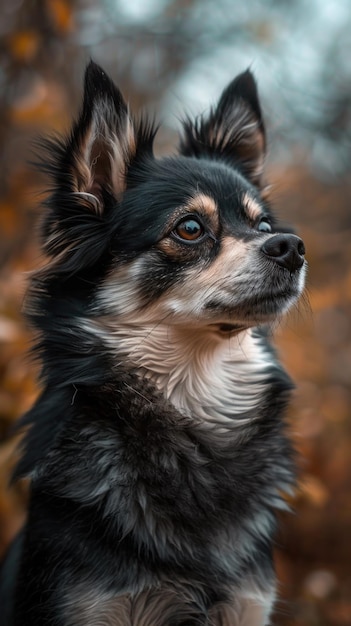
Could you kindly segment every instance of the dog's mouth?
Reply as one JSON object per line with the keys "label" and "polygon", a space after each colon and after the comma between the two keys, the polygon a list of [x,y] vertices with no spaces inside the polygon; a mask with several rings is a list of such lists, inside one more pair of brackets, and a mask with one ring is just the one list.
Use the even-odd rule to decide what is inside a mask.
{"label": "dog's mouth", "polygon": [[249,325],[240,324],[224,323],[214,323],[208,325],[216,331],[224,335],[230,335],[237,334],[249,328]]}
{"label": "dog's mouth", "polygon": [[[213,299],[207,303],[206,309],[219,321],[208,324],[211,329],[224,336],[231,336],[237,334],[255,326],[274,323],[284,314],[297,299],[300,294],[298,287],[290,284],[289,288],[282,289],[269,294],[264,293],[254,296],[250,293],[245,299],[245,297],[231,307],[226,303],[224,306],[220,299]],[[231,322],[231,318],[239,321]]]}

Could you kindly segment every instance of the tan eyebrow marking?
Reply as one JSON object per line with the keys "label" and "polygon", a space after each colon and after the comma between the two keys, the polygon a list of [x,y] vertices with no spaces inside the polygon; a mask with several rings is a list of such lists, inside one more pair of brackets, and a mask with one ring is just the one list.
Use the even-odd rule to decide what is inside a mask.
{"label": "tan eyebrow marking", "polygon": [[206,214],[209,220],[212,224],[215,232],[218,230],[219,226],[218,207],[214,199],[202,192],[199,192],[189,199],[183,207],[189,212],[194,211],[201,211]]}
{"label": "tan eyebrow marking", "polygon": [[250,220],[255,221],[262,215],[262,209],[259,203],[246,192],[243,197],[242,199],[242,203],[245,210]]}
{"label": "tan eyebrow marking", "polygon": [[214,199],[207,195],[203,193],[198,193],[189,199],[185,205],[186,210],[197,210],[200,208],[206,212],[211,219],[216,215],[218,210],[217,205]]}

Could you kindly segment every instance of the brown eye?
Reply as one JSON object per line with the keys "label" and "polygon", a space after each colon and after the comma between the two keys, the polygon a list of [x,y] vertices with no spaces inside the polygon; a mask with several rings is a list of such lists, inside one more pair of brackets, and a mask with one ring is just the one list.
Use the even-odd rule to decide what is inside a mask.
{"label": "brown eye", "polygon": [[181,239],[190,242],[198,240],[202,237],[205,231],[203,226],[197,219],[193,218],[186,218],[179,222],[173,231],[176,236]]}

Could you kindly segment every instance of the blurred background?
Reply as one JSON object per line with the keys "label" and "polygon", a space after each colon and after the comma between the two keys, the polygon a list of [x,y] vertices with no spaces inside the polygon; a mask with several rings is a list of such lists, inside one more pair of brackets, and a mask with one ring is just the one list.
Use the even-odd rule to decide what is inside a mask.
{"label": "blurred background", "polygon": [[24,520],[26,505],[26,484],[19,484],[9,490],[6,485],[15,459],[15,441],[10,431],[12,424],[32,403],[37,393],[35,368],[26,355],[32,338],[21,317],[28,273],[41,263],[36,230],[46,181],[28,165],[37,135],[67,130],[80,104],[83,70],[90,57],[102,64],[122,89],[136,113],[142,109],[155,112],[164,125],[156,143],[158,155],[175,149],[179,116],[206,111],[234,75],[250,67],[257,77],[267,124],[270,149],[266,175],[273,184],[272,197],[277,214],[294,225],[306,243],[309,271],[307,297],[278,330],[277,342],[283,361],[298,385],[289,415],[292,436],[299,454],[300,480],[298,492],[292,503],[296,514],[284,516],[276,554],[281,599],[272,623],[278,626],[344,626],[351,625],[351,183],[350,178],[351,140],[351,3],[347,0],[127,0],[0,0],[0,447],[0,555]]}

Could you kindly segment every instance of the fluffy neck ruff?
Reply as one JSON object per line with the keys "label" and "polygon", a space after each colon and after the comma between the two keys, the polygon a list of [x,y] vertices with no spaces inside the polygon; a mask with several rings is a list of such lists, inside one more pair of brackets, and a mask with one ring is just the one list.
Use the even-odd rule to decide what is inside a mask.
{"label": "fluffy neck ruff", "polygon": [[174,407],[185,415],[194,416],[209,421],[233,424],[234,419],[241,425],[246,419],[252,419],[252,411],[258,408],[266,387],[272,365],[272,357],[264,347],[263,342],[249,329],[227,338],[211,329],[187,329],[183,327],[162,325],[148,328],[124,324],[97,331],[108,346],[115,354],[115,358],[122,355],[139,374],[154,383],[157,388]]}

